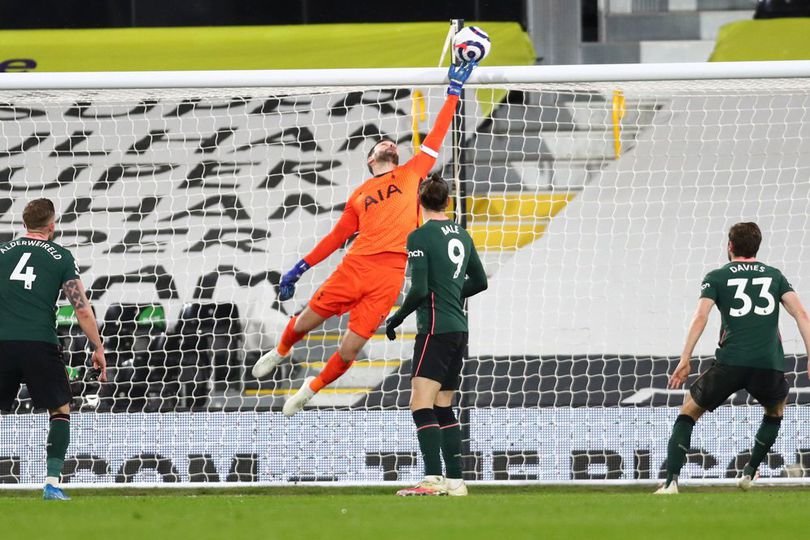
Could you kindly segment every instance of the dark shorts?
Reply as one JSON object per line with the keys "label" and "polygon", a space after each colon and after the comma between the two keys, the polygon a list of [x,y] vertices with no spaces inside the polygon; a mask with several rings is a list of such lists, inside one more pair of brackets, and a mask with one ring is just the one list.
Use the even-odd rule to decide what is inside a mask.
{"label": "dark shorts", "polygon": [[55,409],[69,403],[72,398],[68,377],[62,357],[61,348],[55,344],[37,341],[0,341],[0,409],[5,410],[9,409],[16,398],[21,383],[25,383],[35,408]]}
{"label": "dark shorts", "polygon": [[412,377],[424,377],[441,383],[441,390],[458,390],[460,382],[460,375],[464,357],[467,347],[468,334],[464,332],[455,332],[440,334],[420,334],[416,336],[414,351]]}
{"label": "dark shorts", "polygon": [[763,406],[768,407],[773,406],[784,401],[788,394],[789,388],[783,372],[775,370],[740,366],[736,366],[714,363],[709,369],[699,376],[690,389],[690,393],[695,402],[702,408],[712,411],[721,405],[735,392],[744,389]]}

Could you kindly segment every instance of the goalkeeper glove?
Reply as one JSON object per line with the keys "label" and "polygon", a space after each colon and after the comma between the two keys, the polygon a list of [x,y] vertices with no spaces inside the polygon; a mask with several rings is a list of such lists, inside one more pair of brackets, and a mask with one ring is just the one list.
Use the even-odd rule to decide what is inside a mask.
{"label": "goalkeeper glove", "polygon": [[463,85],[469,78],[473,70],[478,65],[474,60],[456,65],[452,65],[449,67],[448,76],[450,83],[447,90],[447,94],[459,96],[461,92]]}
{"label": "goalkeeper glove", "polygon": [[289,271],[282,276],[279,285],[279,300],[284,301],[290,299],[294,295],[295,289],[295,285],[300,278],[310,267],[306,262],[302,259]]}
{"label": "goalkeeper glove", "polygon": [[393,316],[386,321],[385,332],[389,340],[394,341],[396,338],[396,329],[402,322],[397,317]]}

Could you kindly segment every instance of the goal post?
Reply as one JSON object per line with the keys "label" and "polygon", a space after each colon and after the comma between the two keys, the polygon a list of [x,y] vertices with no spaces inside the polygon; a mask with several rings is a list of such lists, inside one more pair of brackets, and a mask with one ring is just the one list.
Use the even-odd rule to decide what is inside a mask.
{"label": "goal post", "polygon": [[[423,471],[407,401],[416,321],[408,318],[396,343],[375,334],[350,372],[318,395],[304,412],[288,420],[279,412],[286,398],[335,351],[347,319],[332,320],[294,348],[293,358],[267,380],[255,381],[249,371],[261,352],[274,346],[290,316],[300,310],[346,252],[342,249],[304,275],[292,301],[277,301],[278,278],[333,227],[351,190],[367,178],[366,154],[377,136],[396,139],[403,161],[412,155],[411,140],[423,139],[445,99],[446,69],[404,69],[0,74],[0,241],[21,234],[23,205],[32,198],[51,197],[58,211],[58,241],[73,252],[91,297],[108,351],[110,383],[99,384],[88,370],[89,356],[71,309],[60,300],[56,322],[75,396],[65,481],[74,486],[288,484],[358,485],[417,481]],[[801,297],[810,298],[810,253],[805,235],[810,207],[810,61],[646,65],[478,67],[467,85],[459,149],[447,137],[435,168],[449,179],[457,167],[464,174],[467,223],[489,275],[490,289],[470,300],[470,354],[463,373],[466,478],[477,482],[614,483],[657,482],[664,464],[667,438],[685,391],[666,390],[666,379],[678,358],[704,273],[724,263],[726,233],[735,221],[758,221],[764,232],[761,259],[783,270]],[[724,483],[741,469],[763,411],[743,392],[697,423],[683,476],[687,482]],[[781,321],[791,392],[780,435],[761,472],[770,481],[803,481],[810,464],[810,387],[802,343],[792,319]],[[10,412],[0,415],[0,487],[37,486],[44,480],[47,417],[34,412],[24,389]],[[714,314],[696,352],[704,367],[712,360],[718,323]],[[416,90],[424,104],[426,122],[412,119]]]}
{"label": "goal post", "polygon": [[[0,90],[138,89],[268,88],[321,87],[337,88],[354,86],[401,87],[440,85],[446,84],[446,68],[419,68],[296,69],[278,70],[188,71],[88,72],[22,73],[0,74]],[[543,66],[479,66],[470,77],[467,88],[476,85],[565,83],[591,83],[608,82],[807,78],[810,61],[790,61],[714,62],[647,64],[610,64]]]}

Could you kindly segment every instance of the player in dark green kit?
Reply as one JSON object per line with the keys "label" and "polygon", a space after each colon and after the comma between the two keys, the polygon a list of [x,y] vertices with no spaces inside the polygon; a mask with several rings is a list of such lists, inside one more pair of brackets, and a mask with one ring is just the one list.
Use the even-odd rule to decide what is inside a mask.
{"label": "player in dark green kit", "polygon": [[[416,487],[398,491],[398,495],[467,495],[467,490],[462,478],[461,449],[461,430],[452,408],[454,394],[459,386],[461,369],[467,346],[468,328],[464,305],[465,298],[487,289],[487,278],[471,238],[465,230],[447,218],[445,214],[449,195],[447,183],[436,174],[421,183],[419,194],[425,223],[409,235],[407,240],[408,262],[411,273],[411,287],[401,307],[386,323],[386,334],[391,341],[396,338],[395,330],[412,311],[417,311],[417,333],[413,360],[411,409],[425,466],[425,479]],[[442,476],[442,455],[446,466],[447,478]]]}
{"label": "player in dark green kit", "polygon": [[50,426],[47,441],[47,473],[43,498],[51,500],[68,500],[59,487],[59,481],[69,441],[71,392],[55,329],[55,303],[61,289],[73,306],[79,323],[94,350],[92,357],[94,367],[100,370],[99,380],[106,381],[104,352],[93,312],[78,274],[78,269],[70,252],[53,241],[55,230],[55,208],[49,199],[37,199],[28,203],[23,212],[23,219],[27,232],[24,236],[0,245],[0,409],[9,409],[17,394],[21,383],[25,383],[35,408],[46,408],[50,415]]}
{"label": "player in dark green kit", "polygon": [[669,381],[669,388],[680,388],[689,377],[692,352],[704,329],[712,306],[717,305],[722,317],[721,332],[714,364],[694,382],[677,418],[668,445],[666,482],[656,494],[678,494],[678,476],[685,460],[695,422],[707,411],[712,411],[724,403],[732,393],[744,389],[763,406],[765,413],[754,442],[749,462],[745,466],[737,486],[748,491],[762,461],[777,438],[788,393],[788,385],[784,375],[785,359],[778,327],[780,302],[796,321],[806,349],[810,352],[810,318],[787,280],[779,270],[755,259],[762,237],[757,224],[748,222],[735,224],[729,231],[728,255],[730,262],[719,269],[709,272],[703,280],[698,307],[693,317],[680,361]]}

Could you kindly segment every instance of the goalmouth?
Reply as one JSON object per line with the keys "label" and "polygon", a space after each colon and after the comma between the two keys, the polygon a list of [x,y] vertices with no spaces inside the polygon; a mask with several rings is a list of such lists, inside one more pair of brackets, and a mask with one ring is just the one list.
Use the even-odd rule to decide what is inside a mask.
{"label": "goalmouth", "polygon": [[[20,233],[22,208],[30,198],[49,197],[57,204],[59,242],[75,254],[109,349],[110,383],[99,384],[90,372],[86,345],[69,307],[60,304],[56,319],[75,398],[65,479],[68,487],[139,486],[395,485],[420,479],[421,462],[408,408],[410,364],[416,321],[406,320],[403,339],[391,343],[375,335],[351,371],[299,416],[284,420],[279,409],[293,390],[335,350],[346,320],[335,320],[295,348],[292,362],[268,380],[252,380],[250,368],[341,259],[338,253],[304,276],[293,301],[277,301],[278,277],[332,227],[352,189],[365,179],[370,141],[389,135],[408,158],[443,103],[446,69],[406,69],[0,74],[0,233],[4,242]],[[488,272],[490,289],[470,302],[470,351],[464,368],[460,403],[467,480],[485,483],[617,485],[654,483],[661,477],[669,432],[685,392],[666,390],[705,271],[723,264],[725,233],[737,221],[758,221],[764,233],[762,258],[782,270],[802,297],[810,295],[807,218],[810,214],[810,61],[637,65],[479,67],[465,87],[463,131],[444,143],[436,170],[464,186],[452,210],[466,222]],[[741,470],[763,411],[747,394],[739,393],[696,425],[683,483],[727,485]],[[766,483],[803,483],[810,464],[810,389],[803,346],[792,321],[781,323],[791,391],[779,438],[761,471]],[[0,488],[35,487],[43,480],[47,415],[35,413],[24,390],[9,414],[0,415]],[[712,320],[696,352],[702,370],[713,358],[718,320]]]}

